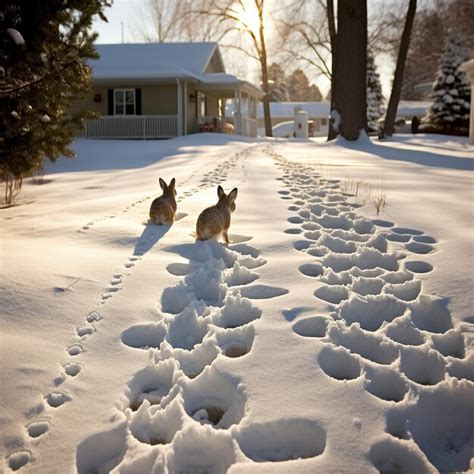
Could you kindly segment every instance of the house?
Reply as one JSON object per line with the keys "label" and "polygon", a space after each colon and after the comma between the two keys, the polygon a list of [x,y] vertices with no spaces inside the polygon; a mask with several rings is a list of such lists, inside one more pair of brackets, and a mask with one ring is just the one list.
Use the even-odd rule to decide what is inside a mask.
{"label": "house", "polygon": [[412,101],[400,100],[398,105],[397,114],[397,118],[402,118],[409,121],[415,116],[421,118],[426,115],[432,103],[431,101]]}
{"label": "house", "polygon": [[[81,136],[99,138],[166,138],[200,132],[228,132],[249,136],[257,136],[256,110],[258,101],[264,94],[259,87],[226,72],[217,43],[193,43],[112,44],[95,46],[101,58],[91,64],[93,91],[89,99],[74,104],[73,110],[86,108],[100,114],[98,119],[88,120]],[[225,103],[231,100],[237,113],[231,117],[225,117]]]}
{"label": "house", "polygon": [[[330,104],[326,101],[319,102],[270,102],[270,111],[272,128],[280,123],[294,120],[295,113],[295,109],[307,112],[309,122],[313,122],[313,136],[323,136],[328,134],[328,119],[330,112]],[[257,111],[257,125],[259,129],[265,129],[263,109],[263,104],[259,104]]]}
{"label": "house", "polygon": [[[328,118],[330,111],[330,102],[322,101],[320,102],[270,102],[270,111],[272,128],[284,122],[294,122],[295,109],[308,112],[308,122],[313,122],[313,136],[323,136],[327,134],[328,130]],[[257,109],[257,123],[259,135],[265,135],[265,128],[263,108],[263,104],[259,103]],[[232,116],[234,112],[233,105],[231,101],[226,107],[226,114]]]}

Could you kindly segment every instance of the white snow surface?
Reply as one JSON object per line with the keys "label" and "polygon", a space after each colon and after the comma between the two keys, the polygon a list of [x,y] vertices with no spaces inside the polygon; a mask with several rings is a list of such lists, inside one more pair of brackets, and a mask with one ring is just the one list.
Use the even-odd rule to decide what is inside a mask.
{"label": "white snow surface", "polygon": [[[50,166],[42,187],[26,182],[15,207],[0,209],[2,251],[0,393],[0,471],[30,473],[171,473],[443,472],[473,470],[474,427],[473,282],[473,150],[464,139],[435,136],[396,136],[392,140],[324,143],[317,140],[252,140],[235,136],[201,134],[164,141],[118,141],[78,140],[74,146],[79,157]],[[218,183],[228,192],[236,185],[239,190],[227,246],[218,241],[195,242],[193,233],[198,212],[217,201]],[[178,215],[173,226],[158,226],[148,223],[148,207],[159,192],[158,177],[177,180]],[[376,217],[374,201],[384,196],[386,205]]]}

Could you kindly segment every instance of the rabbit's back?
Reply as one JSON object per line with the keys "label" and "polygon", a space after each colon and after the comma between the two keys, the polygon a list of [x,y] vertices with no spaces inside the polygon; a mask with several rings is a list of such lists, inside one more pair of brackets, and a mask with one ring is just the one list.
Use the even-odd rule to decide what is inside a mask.
{"label": "rabbit's back", "polygon": [[218,235],[229,228],[230,224],[230,213],[227,209],[216,206],[212,206],[202,211],[198,218],[196,226],[196,235],[199,240],[206,240]]}
{"label": "rabbit's back", "polygon": [[176,204],[169,199],[163,196],[161,196],[153,200],[150,209],[149,216],[152,221],[156,224],[166,225],[167,224],[171,224],[174,220],[176,209]]}

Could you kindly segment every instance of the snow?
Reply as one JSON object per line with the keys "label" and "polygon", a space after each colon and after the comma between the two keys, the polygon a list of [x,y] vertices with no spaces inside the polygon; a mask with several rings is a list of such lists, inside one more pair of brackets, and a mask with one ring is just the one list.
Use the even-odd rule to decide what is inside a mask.
{"label": "snow", "polygon": [[[466,139],[433,135],[399,136],[386,140],[324,143],[320,140],[258,140],[215,134],[200,134],[163,141],[78,140],[74,146],[78,158],[50,165],[42,187],[27,181],[15,207],[0,209],[3,279],[0,295],[2,314],[0,470],[39,473],[72,472],[159,473],[192,472],[413,472],[466,471],[472,469],[474,404],[472,288],[473,260],[472,177],[474,154]],[[218,183],[228,192],[236,185],[239,191],[230,229],[230,246],[217,241],[194,242],[193,234],[198,213],[216,202]],[[158,226],[148,223],[149,205],[161,192],[157,178],[176,179],[178,210],[173,226]],[[383,193],[387,204],[377,217],[373,201]]]}
{"label": "snow", "polygon": [[138,78],[169,77],[195,77],[203,75],[206,67],[217,47],[217,43],[207,42],[195,42],[193,43],[148,43],[142,44],[138,43],[122,44],[99,44],[95,46],[100,56],[100,60],[92,62],[94,79]]}

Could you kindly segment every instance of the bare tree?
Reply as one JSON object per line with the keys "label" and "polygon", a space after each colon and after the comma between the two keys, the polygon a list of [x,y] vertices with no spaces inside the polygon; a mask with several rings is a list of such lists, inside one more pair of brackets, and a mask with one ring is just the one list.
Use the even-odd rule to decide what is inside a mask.
{"label": "bare tree", "polygon": [[203,0],[199,8],[194,8],[192,12],[196,22],[201,18],[208,18],[216,20],[222,29],[219,39],[232,38],[232,43],[222,46],[238,50],[257,61],[260,69],[262,88],[265,94],[262,100],[263,105],[266,136],[272,136],[271,118],[268,93],[269,89],[267,58],[267,51],[265,29],[268,18],[268,12],[265,6],[265,0]]}
{"label": "bare tree", "polygon": [[331,86],[330,93],[331,91],[330,109],[331,119],[329,120],[328,135],[328,141],[336,138],[338,131],[334,124],[334,120],[332,119],[333,113],[336,109],[336,89],[335,85],[336,69],[336,32],[334,8],[334,4],[333,0],[327,0],[327,10],[326,8],[327,15],[328,29],[330,37],[331,50],[332,54],[331,77]]}
{"label": "bare tree", "polygon": [[[212,41],[221,42],[224,38],[229,42],[220,44],[227,52],[235,50],[255,60],[259,66],[262,86],[264,93],[263,102],[266,136],[272,135],[269,101],[268,97],[269,85],[267,62],[267,50],[265,29],[268,21],[269,13],[264,0],[149,0],[144,13],[153,14],[153,33],[142,31],[140,36],[147,41],[168,41],[172,40],[191,41]],[[142,20],[145,20],[142,11]]]}
{"label": "bare tree", "polygon": [[359,136],[359,132],[367,128],[366,102],[367,90],[366,82],[367,46],[367,7],[366,0],[339,0],[337,14],[336,54],[335,63],[336,67],[334,81],[335,107],[342,118],[341,135],[348,140],[356,140]]}
{"label": "bare tree", "polygon": [[383,131],[383,136],[392,136],[393,134],[397,111],[402,88],[405,65],[409,46],[412,27],[416,11],[417,0],[410,0],[407,12],[406,20],[401,39],[398,57],[393,83]]}
{"label": "bare tree", "polygon": [[222,28],[215,19],[207,18],[201,18],[196,22],[195,9],[201,10],[207,8],[208,0],[147,0],[137,12],[135,28],[137,39],[148,42],[192,41],[214,41],[219,37],[222,32]]}
{"label": "bare tree", "polygon": [[326,20],[326,5],[324,0],[297,0],[287,5],[287,9],[277,17],[281,47],[284,52],[301,63],[316,71],[317,75],[322,75],[330,79],[331,75],[331,47],[327,21]]}

